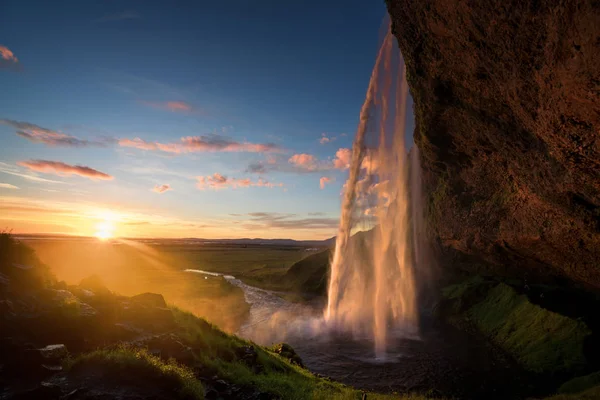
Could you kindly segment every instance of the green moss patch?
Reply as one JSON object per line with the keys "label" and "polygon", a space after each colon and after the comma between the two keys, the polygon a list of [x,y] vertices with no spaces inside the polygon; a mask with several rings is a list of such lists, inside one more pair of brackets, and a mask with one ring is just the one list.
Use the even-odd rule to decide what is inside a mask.
{"label": "green moss patch", "polygon": [[[546,373],[581,370],[585,367],[586,361],[583,351],[583,341],[591,332],[584,323],[544,309],[529,302],[526,296],[518,295],[516,291],[506,284],[500,283],[491,290],[484,299],[473,306],[465,313],[469,321],[497,345],[514,356],[521,365],[528,370],[538,373]],[[457,295],[459,290],[455,289],[453,294]]]}
{"label": "green moss patch", "polygon": [[547,400],[596,400],[600,399],[600,386],[595,387],[579,393],[573,394],[559,394],[545,399]]}
{"label": "green moss patch", "polygon": [[579,393],[594,387],[596,386],[600,386],[600,371],[587,375],[575,378],[568,381],[561,385],[558,391],[561,394],[566,394]]}
{"label": "green moss patch", "polygon": [[199,400],[204,398],[204,390],[200,381],[196,380],[192,371],[186,367],[178,364],[173,360],[166,363],[159,358],[150,354],[144,349],[121,347],[114,349],[103,349],[80,355],[76,358],[67,361],[67,368],[73,372],[87,367],[100,368],[109,376],[117,382],[126,379],[135,379],[148,382],[153,385],[158,385],[171,392],[179,399]]}

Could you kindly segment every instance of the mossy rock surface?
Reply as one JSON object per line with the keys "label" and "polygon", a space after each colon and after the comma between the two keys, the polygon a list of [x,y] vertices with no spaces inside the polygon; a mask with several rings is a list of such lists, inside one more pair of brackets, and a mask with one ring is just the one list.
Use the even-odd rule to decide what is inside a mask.
{"label": "mossy rock surface", "polygon": [[495,345],[507,352],[526,370],[535,373],[549,374],[560,373],[575,374],[583,372],[588,364],[584,352],[584,341],[592,332],[584,322],[550,311],[530,302],[527,296],[519,293],[509,285],[480,277],[474,277],[463,282],[446,287],[442,292],[444,299],[439,307],[442,316],[456,323],[467,323],[483,334]]}
{"label": "mossy rock surface", "polygon": [[561,385],[558,391],[561,394],[570,394],[579,393],[590,389],[596,386],[600,386],[600,370],[591,374],[575,378],[568,381]]}

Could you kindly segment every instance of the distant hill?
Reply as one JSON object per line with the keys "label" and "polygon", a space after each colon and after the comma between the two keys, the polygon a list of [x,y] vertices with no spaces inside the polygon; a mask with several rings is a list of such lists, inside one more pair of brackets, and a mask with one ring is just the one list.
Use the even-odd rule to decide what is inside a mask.
{"label": "distant hill", "polygon": [[325,295],[327,291],[329,266],[332,255],[333,249],[329,249],[321,252],[310,255],[292,265],[283,277],[282,280],[290,285],[291,289],[298,292]]}
{"label": "distant hill", "polygon": [[[335,237],[323,240],[309,240],[277,239],[248,238],[232,239],[215,239],[193,238],[124,238],[126,239],[133,240],[145,243],[158,244],[208,244],[241,245],[289,246],[306,247],[317,247],[321,248],[330,247],[335,244]],[[15,236],[18,238],[26,240],[44,239],[42,240],[97,240],[93,237],[89,237],[62,235],[51,235],[37,234],[33,235],[25,234]]]}

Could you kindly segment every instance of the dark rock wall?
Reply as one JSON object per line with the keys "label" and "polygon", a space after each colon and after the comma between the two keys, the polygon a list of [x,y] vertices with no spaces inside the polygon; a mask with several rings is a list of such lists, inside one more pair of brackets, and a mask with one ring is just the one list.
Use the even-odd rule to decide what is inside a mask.
{"label": "dark rock wall", "polygon": [[535,280],[551,277],[561,278],[593,288],[600,289],[600,1],[586,0],[387,0],[392,26],[407,64],[407,75],[415,105],[416,128],[414,136],[421,153],[427,197],[427,213],[432,234],[441,248],[441,263]]}

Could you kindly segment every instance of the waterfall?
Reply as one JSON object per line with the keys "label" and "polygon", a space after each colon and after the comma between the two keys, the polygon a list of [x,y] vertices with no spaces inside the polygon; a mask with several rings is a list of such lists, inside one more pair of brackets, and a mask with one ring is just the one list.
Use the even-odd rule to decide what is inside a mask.
{"label": "waterfall", "polygon": [[373,340],[377,357],[385,357],[389,336],[401,332],[415,333],[418,325],[414,263],[415,257],[420,257],[419,240],[411,240],[411,236],[420,233],[421,227],[416,222],[422,216],[408,214],[420,208],[419,204],[408,205],[412,198],[420,200],[420,194],[409,194],[408,181],[421,183],[413,164],[410,181],[408,175],[409,163],[405,142],[408,88],[404,62],[391,31],[388,31],[379,50],[361,111],[359,124],[353,145],[349,177],[345,185],[339,230],[332,262],[327,305],[323,315],[327,324],[334,331],[349,332],[358,337],[366,337]]}

